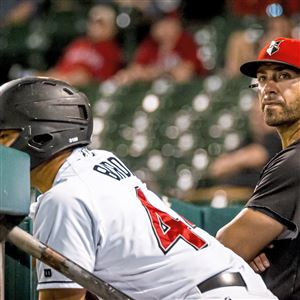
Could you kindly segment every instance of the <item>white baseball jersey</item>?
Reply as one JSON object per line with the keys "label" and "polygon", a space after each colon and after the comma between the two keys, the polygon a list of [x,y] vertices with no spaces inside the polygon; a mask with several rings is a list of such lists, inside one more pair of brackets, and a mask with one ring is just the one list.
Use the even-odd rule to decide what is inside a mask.
{"label": "white baseball jersey", "polygon": [[[126,294],[136,299],[199,299],[203,296],[197,285],[214,275],[224,271],[241,273],[247,285],[248,293],[262,298],[275,299],[265,286],[263,282],[242,259],[221,244],[206,232],[194,226],[164,204],[159,197],[147,189],[145,185],[115,156],[110,152],[99,150],[90,151],[85,148],[76,148],[60,169],[50,190],[39,196],[34,217],[34,235],[38,239]],[[76,288],[80,286],[45,264],[38,262],[37,266],[38,280],[38,289],[61,288]]]}

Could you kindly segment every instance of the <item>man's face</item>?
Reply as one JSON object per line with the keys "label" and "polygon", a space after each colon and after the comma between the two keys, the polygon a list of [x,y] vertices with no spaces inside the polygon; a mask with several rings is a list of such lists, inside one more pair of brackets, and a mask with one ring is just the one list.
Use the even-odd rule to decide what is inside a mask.
{"label": "man's face", "polygon": [[0,130],[0,144],[5,146],[10,147],[16,140],[19,137],[20,131],[16,130]]}
{"label": "man's face", "polygon": [[116,34],[116,29],[115,25],[112,21],[104,19],[95,19],[91,18],[88,20],[87,33],[88,37],[94,42],[97,42],[108,41],[114,38]]}
{"label": "man's face", "polygon": [[181,24],[179,20],[175,18],[167,17],[164,18],[154,23],[151,27],[151,35],[155,41],[159,43],[159,44],[172,43],[176,43],[179,37],[182,30]]}
{"label": "man's face", "polygon": [[296,122],[300,122],[300,73],[281,64],[269,63],[263,65],[259,68],[257,73],[258,87],[258,95],[260,100],[261,108],[264,114],[265,121],[268,125],[278,127],[286,125],[288,126]]}

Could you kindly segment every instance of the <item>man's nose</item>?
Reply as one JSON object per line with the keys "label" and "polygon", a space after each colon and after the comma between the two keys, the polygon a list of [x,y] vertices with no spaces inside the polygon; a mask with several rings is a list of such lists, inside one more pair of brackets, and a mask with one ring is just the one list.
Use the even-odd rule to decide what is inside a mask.
{"label": "man's nose", "polygon": [[265,85],[263,87],[262,91],[265,93],[276,93],[278,89],[277,86],[276,81],[274,79],[270,78],[271,79],[266,80]]}

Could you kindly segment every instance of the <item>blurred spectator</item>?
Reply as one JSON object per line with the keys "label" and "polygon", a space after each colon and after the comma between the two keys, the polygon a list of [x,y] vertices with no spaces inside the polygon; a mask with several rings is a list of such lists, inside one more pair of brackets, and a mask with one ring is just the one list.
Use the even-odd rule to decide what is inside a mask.
{"label": "blurred spectator", "polygon": [[175,11],[163,14],[154,21],[151,26],[149,35],[141,42],[136,51],[132,61],[128,67],[118,72],[114,78],[119,84],[129,84],[135,81],[150,81],[163,76],[168,76],[177,82],[184,82],[189,80],[194,76],[199,76],[204,75],[208,72],[204,68],[199,57],[197,46],[190,34],[184,30],[179,14]]}
{"label": "blurred spectator", "polygon": [[290,19],[285,16],[279,16],[277,17],[267,17],[266,22],[265,29],[263,33],[259,32],[255,32],[255,29],[238,30],[232,33],[229,37],[226,48],[224,69],[225,75],[229,78],[240,76],[240,65],[247,61],[255,60],[257,56],[257,49],[259,49],[268,42],[272,41],[276,37],[280,36],[290,38],[292,34],[293,25]]}
{"label": "blurred spectator", "polygon": [[138,0],[114,0],[114,2],[118,4],[120,7],[135,8],[141,12],[147,18],[154,18],[158,16],[160,14],[164,12],[164,13],[176,10],[180,7],[182,0],[170,0],[166,1],[156,0],[142,0],[144,1]]}
{"label": "blurred spectator", "polygon": [[1,0],[0,3],[0,27],[7,26],[15,25],[24,23],[27,21],[37,12],[38,6],[41,2],[41,0]]}
{"label": "blurred spectator", "polygon": [[121,7],[130,8],[134,8],[142,12],[143,15],[150,16],[152,17],[157,15],[157,14],[160,10],[158,6],[157,5],[157,1],[153,0],[142,0],[144,1],[136,0],[114,0],[114,2],[118,4]]}
{"label": "blurred spectator", "polygon": [[55,78],[66,81],[72,85],[79,86],[84,86],[103,81],[109,78],[117,72],[122,66],[122,50],[119,45],[116,38],[117,31],[116,22],[116,12],[111,6],[98,4],[92,7],[89,12],[89,17],[87,23],[86,35],[75,39],[67,46],[63,54],[54,67],[45,72],[38,72],[34,75],[46,76]]}
{"label": "blurred spectator", "polygon": [[287,37],[288,38],[292,37],[293,21],[292,23],[291,19],[285,16],[280,16],[276,17],[271,17],[267,19],[266,28],[264,33],[260,39],[259,41],[259,45],[257,46],[261,47],[272,41],[274,39],[279,36]]}
{"label": "blurred spectator", "polygon": [[210,175],[218,185],[226,185],[247,187],[253,189],[258,181],[261,169],[275,154],[281,150],[281,142],[275,129],[265,124],[259,105],[259,101],[255,99],[249,115],[250,139],[247,143],[240,148],[232,152],[220,156],[210,165]]}

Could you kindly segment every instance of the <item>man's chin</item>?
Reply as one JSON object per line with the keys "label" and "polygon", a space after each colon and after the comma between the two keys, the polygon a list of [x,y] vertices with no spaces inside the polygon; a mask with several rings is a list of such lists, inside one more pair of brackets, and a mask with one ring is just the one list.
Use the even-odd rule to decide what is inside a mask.
{"label": "man's chin", "polygon": [[282,120],[280,120],[273,118],[265,118],[265,122],[268,126],[275,127],[282,125],[283,125],[283,124]]}
{"label": "man's chin", "polygon": [[281,113],[275,113],[277,112],[272,109],[266,109],[264,112],[264,117],[265,123],[269,126],[275,127],[278,126],[283,125],[284,122],[285,124],[285,121],[280,118]]}

